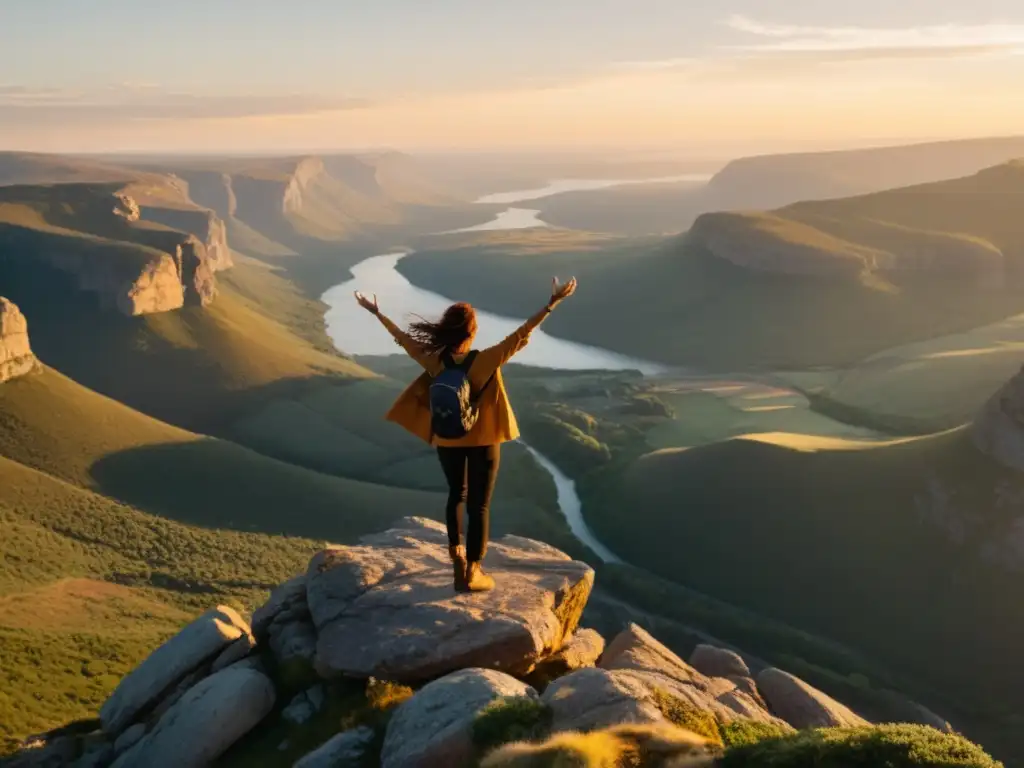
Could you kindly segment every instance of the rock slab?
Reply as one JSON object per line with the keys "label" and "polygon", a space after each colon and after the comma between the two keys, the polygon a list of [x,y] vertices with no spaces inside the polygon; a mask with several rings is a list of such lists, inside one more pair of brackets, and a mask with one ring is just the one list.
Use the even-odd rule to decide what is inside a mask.
{"label": "rock slab", "polygon": [[494,670],[477,668],[461,670],[429,683],[396,710],[387,727],[382,753],[382,768],[446,768],[467,764],[473,758],[472,727],[475,719],[493,702],[510,697],[538,698],[534,689],[509,675]]}
{"label": "rock slab", "polygon": [[275,689],[270,679],[258,671],[242,668],[229,668],[205,678],[190,690],[169,710],[163,715],[150,733],[117,759],[112,768],[131,768],[136,765],[151,768],[177,768],[184,766],[199,768],[213,764],[223,753],[267,716],[275,704]]}
{"label": "rock slab", "polygon": [[423,682],[459,669],[482,667],[524,676],[541,661],[559,651],[576,628],[594,582],[593,569],[542,543],[510,535],[492,543],[484,563],[498,584],[493,592],[463,595],[453,590],[446,532],[442,524],[422,518],[406,518],[390,531],[362,538],[360,546],[339,547],[319,552],[310,563],[306,578],[306,599],[317,634],[316,667],[321,676],[375,677],[406,683]]}
{"label": "rock slab", "polygon": [[113,736],[120,734],[138,715],[170,691],[192,671],[207,661],[211,661],[226,648],[240,638],[249,634],[249,627],[234,609],[226,606],[218,606],[200,616],[159,647],[123,679],[99,711],[104,731]]}
{"label": "rock slab", "polygon": [[293,768],[335,768],[358,765],[365,751],[374,738],[374,733],[369,727],[360,727],[336,735],[321,746],[296,762]]}
{"label": "rock slab", "polygon": [[776,668],[767,668],[759,674],[757,680],[758,688],[773,713],[798,729],[825,727],[853,727],[871,725],[867,721],[842,704],[797,677]]}

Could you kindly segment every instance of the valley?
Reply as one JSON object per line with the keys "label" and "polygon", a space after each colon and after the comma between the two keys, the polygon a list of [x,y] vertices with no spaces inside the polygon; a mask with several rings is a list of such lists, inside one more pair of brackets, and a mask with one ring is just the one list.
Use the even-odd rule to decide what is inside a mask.
{"label": "valley", "polygon": [[[1012,214],[1024,189],[1019,165],[970,166],[1017,145],[994,142],[948,162],[973,176],[889,191],[887,173],[839,179],[858,197],[791,204],[765,213],[729,212],[740,196],[681,235],[648,222],[669,216],[670,203],[644,221],[618,202],[728,189],[732,165],[709,182],[651,169],[623,180],[512,176],[492,195],[442,184],[413,159],[393,153],[295,158],[72,158],[14,155],[0,157],[0,291],[24,313],[35,362],[0,385],[1,656],[13,659],[0,692],[0,749],[11,752],[26,735],[92,714],[124,673],[214,599],[248,612],[327,543],[348,544],[412,515],[441,519],[444,485],[431,450],[381,417],[415,371],[376,321],[352,302],[352,290],[374,293],[394,321],[437,314],[455,297],[480,305],[481,346],[502,338],[546,301],[551,275],[580,277],[580,292],[554,314],[505,373],[526,442],[507,446],[493,511],[494,531],[539,539],[594,567],[598,586],[584,619],[610,634],[628,617],[657,627],[660,638],[682,650],[712,639],[789,668],[876,721],[911,719],[918,700],[999,754],[1020,755],[1015,690],[1024,675],[1014,656],[1024,622],[1013,596],[1019,569],[1016,384],[990,400],[1020,366],[1019,230]],[[600,221],[601,204],[617,209],[626,223],[588,229],[573,207]]]}

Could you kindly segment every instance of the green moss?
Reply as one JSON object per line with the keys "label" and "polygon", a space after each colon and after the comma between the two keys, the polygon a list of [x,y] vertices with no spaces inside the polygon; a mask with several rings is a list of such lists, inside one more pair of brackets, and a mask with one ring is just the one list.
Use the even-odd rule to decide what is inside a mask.
{"label": "green moss", "polygon": [[534,741],[545,737],[550,731],[553,713],[547,705],[535,699],[524,697],[507,697],[493,703],[478,715],[472,726],[472,740],[478,754],[482,755],[507,743],[518,741]]}
{"label": "green moss", "polygon": [[784,739],[772,739],[729,749],[721,762],[721,768],[861,768],[996,768],[1001,766],[979,747],[960,736],[942,733],[929,727],[909,725],[891,725],[856,729],[821,729],[806,731]]}
{"label": "green moss", "polygon": [[723,737],[718,723],[713,714],[704,710],[699,709],[659,688],[653,688],[654,702],[668,720],[679,727],[705,737],[720,746],[723,742]]}

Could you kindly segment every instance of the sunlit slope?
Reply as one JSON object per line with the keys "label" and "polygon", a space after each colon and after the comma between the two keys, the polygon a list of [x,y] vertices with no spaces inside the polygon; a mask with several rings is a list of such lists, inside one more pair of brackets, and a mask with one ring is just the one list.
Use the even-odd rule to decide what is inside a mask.
{"label": "sunlit slope", "polygon": [[1006,543],[1012,537],[1015,512],[1007,497],[1024,489],[1022,478],[998,466],[974,448],[964,430],[880,443],[790,434],[755,435],[690,449],[664,450],[649,454],[591,490],[586,507],[589,521],[604,540],[615,541],[621,555],[680,583],[851,644],[944,692],[961,694],[961,704],[998,708],[1014,697],[1024,674],[1016,649],[1024,637],[1024,622],[1017,566],[1008,567]]}
{"label": "sunlit slope", "polygon": [[893,188],[963,177],[1024,155],[1024,136],[976,139],[850,150],[767,155],[737,159],[718,172],[700,196],[698,205],[702,211],[771,208],[803,200],[847,197]]}
{"label": "sunlit slope", "polygon": [[1024,223],[1018,214],[1024,197],[1024,171],[1019,164],[1009,164],[960,180],[842,200],[802,204],[768,213],[714,214],[703,218],[689,234],[659,242],[619,240],[602,248],[567,246],[542,252],[485,243],[442,242],[402,260],[398,268],[419,285],[506,313],[522,315],[531,311],[551,274],[578,276],[581,290],[549,319],[544,327],[554,333],[635,356],[719,370],[851,365],[884,349],[990,323],[1024,310],[1024,292],[1020,288]]}
{"label": "sunlit slope", "polygon": [[[223,277],[216,300],[208,307],[191,307],[133,318],[101,310],[92,296],[79,290],[67,275],[31,260],[0,258],[0,278],[5,292],[29,318],[33,346],[42,360],[87,386],[165,420],[205,431],[249,406],[249,400],[274,394],[273,389],[320,377],[342,379],[372,375],[364,369],[330,351],[322,334],[316,304],[299,295],[290,285],[262,267],[242,263]],[[294,330],[303,327],[304,339]]]}
{"label": "sunlit slope", "polygon": [[170,518],[203,525],[335,538],[378,528],[389,520],[418,509],[429,513],[438,506],[436,496],[323,475],[268,458],[232,443],[199,436],[157,421],[83,387],[50,369],[0,386],[0,455],[60,478]]}
{"label": "sunlit slope", "polygon": [[889,418],[903,419],[924,429],[941,429],[964,423],[996,390],[1000,384],[1020,369],[1024,361],[1024,332],[1020,328],[1023,318],[1016,316],[1003,322],[968,332],[886,350],[843,372],[835,384],[820,391],[827,400]]}

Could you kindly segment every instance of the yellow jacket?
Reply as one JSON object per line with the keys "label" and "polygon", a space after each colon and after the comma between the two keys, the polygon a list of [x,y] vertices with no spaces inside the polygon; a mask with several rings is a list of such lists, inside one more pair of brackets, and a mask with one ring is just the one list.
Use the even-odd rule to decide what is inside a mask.
{"label": "yellow jacket", "polygon": [[[464,437],[452,440],[438,438],[432,435],[429,390],[431,379],[444,368],[438,355],[426,352],[403,330],[381,313],[378,317],[400,346],[418,363],[424,368],[424,373],[403,391],[386,415],[386,419],[399,425],[432,445],[449,446],[484,446],[518,439],[520,433],[515,416],[511,407],[500,370],[501,366],[527,345],[531,333],[551,313],[547,306],[528,320],[500,343],[479,352],[467,373],[474,393],[478,394],[493,374],[494,379],[483,393],[478,403],[479,417],[471,431]],[[456,361],[461,362],[466,355],[453,355]]]}

